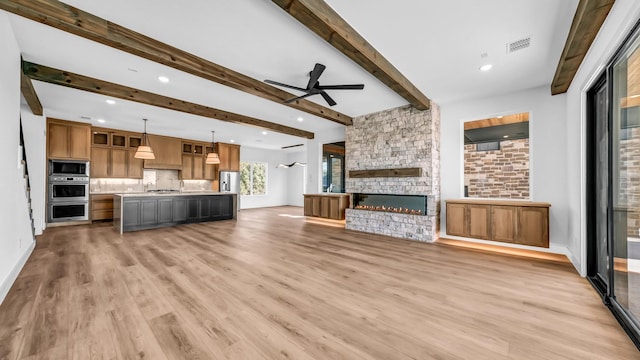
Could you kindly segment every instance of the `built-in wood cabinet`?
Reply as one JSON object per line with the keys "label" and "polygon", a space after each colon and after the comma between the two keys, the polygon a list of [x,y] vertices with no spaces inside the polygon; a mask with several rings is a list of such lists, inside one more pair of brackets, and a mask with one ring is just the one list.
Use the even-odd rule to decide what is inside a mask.
{"label": "built-in wood cabinet", "polygon": [[205,143],[191,142],[182,142],[182,162],[181,179],[186,180],[192,179],[195,180],[215,180],[215,169],[216,165],[206,165],[205,162],[207,153],[213,149]]}
{"label": "built-in wood cabinet", "polygon": [[350,198],[348,194],[339,194],[336,193],[332,194],[304,194],[304,215],[307,216],[320,217],[339,220],[345,220],[345,211],[349,206]]}
{"label": "built-in wood cabinet", "polygon": [[90,196],[91,202],[91,221],[102,220],[111,220],[113,217],[113,195],[109,194],[95,194]]}
{"label": "built-in wood cabinet", "polygon": [[87,124],[54,119],[48,119],[47,124],[47,148],[48,158],[57,159],[67,159],[90,160],[91,126]]}
{"label": "built-in wood cabinet", "polygon": [[465,199],[461,200],[447,200],[446,230],[449,235],[534,246],[549,247],[549,210],[550,204],[537,202],[512,201],[472,200]]}
{"label": "built-in wood cabinet", "polygon": [[155,159],[148,160],[144,160],[144,168],[151,169],[165,169],[182,170],[182,139],[155,135],[148,135],[150,143],[150,145],[154,151]]}
{"label": "built-in wood cabinet", "polygon": [[93,147],[91,152],[90,175],[93,178],[105,178],[110,177],[109,169],[110,165],[110,155],[111,149],[98,147]]}
{"label": "built-in wood cabinet", "polygon": [[216,150],[220,158],[219,171],[240,171],[240,147],[239,145],[223,143],[218,142],[214,145],[216,145]]}

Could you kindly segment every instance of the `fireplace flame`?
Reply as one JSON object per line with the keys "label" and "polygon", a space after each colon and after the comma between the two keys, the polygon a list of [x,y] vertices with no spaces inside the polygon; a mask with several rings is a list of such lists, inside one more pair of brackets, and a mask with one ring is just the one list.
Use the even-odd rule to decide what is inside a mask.
{"label": "fireplace flame", "polygon": [[382,206],[359,205],[358,205],[353,208],[358,209],[373,211],[391,212],[396,213],[415,215],[423,215],[423,211],[421,210],[405,208],[400,207]]}

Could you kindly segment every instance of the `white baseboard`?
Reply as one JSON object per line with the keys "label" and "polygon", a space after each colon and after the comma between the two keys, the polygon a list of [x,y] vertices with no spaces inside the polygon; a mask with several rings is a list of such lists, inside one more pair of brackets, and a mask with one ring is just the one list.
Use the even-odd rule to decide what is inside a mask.
{"label": "white baseboard", "polygon": [[35,247],[35,241],[33,241],[30,246],[23,254],[12,270],[0,285],[0,303],[1,305],[18,276],[20,272],[26,263],[29,258]]}

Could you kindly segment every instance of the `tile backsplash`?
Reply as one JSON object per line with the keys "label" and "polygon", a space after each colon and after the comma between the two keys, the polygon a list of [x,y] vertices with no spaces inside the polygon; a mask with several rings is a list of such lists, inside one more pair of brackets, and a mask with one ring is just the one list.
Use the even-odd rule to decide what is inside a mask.
{"label": "tile backsplash", "polygon": [[[143,179],[126,179],[104,178],[94,178],[90,179],[90,189],[91,193],[143,192],[149,190],[180,190],[181,187],[178,170],[144,170],[144,174]],[[212,182],[208,180],[184,180],[182,190],[189,191],[201,191],[212,190]]]}

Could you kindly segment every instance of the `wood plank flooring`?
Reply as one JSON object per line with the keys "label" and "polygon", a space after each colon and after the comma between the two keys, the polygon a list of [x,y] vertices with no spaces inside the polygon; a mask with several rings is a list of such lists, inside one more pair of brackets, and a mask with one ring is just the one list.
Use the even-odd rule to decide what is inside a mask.
{"label": "wood plank flooring", "polygon": [[109,224],[50,228],[39,239],[35,250],[0,309],[0,359],[479,359],[640,359],[639,353],[585,279],[579,277],[569,264],[475,251],[441,244],[428,244],[347,231],[343,229],[306,222],[299,207],[242,210],[237,220],[197,224],[118,235]]}

